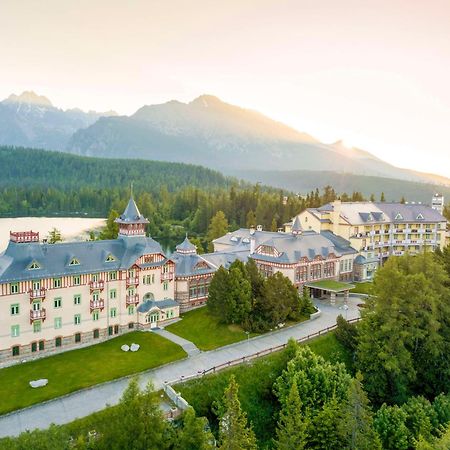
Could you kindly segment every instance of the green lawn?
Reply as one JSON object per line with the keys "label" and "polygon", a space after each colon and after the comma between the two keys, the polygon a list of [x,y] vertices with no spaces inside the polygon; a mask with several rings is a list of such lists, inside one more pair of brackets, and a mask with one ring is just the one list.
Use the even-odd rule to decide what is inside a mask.
{"label": "green lawn", "polygon": [[349,283],[336,281],[334,280],[322,280],[315,282],[307,283],[308,288],[309,287],[326,290],[334,291],[336,292],[340,292],[346,289],[352,290],[354,286],[354,285]]}
{"label": "green lawn", "polygon": [[355,287],[352,291],[352,293],[371,294],[372,294],[373,284],[372,282],[361,282],[359,283],[355,283]]}
{"label": "green lawn", "polygon": [[[181,320],[166,327],[167,330],[192,342],[201,350],[206,351],[237,342],[246,339],[247,336],[242,328],[237,325],[228,325],[219,323],[218,319],[210,314],[206,306],[184,313]],[[257,334],[250,334],[251,337]]]}
{"label": "green lawn", "polygon": [[[147,332],[131,332],[96,345],[5,368],[0,370],[0,414],[18,409],[100,383],[142,371],[183,358],[187,355],[181,347],[155,334]],[[50,381],[46,387],[33,389],[29,385],[29,381],[46,377]],[[139,344],[140,348],[138,352],[123,352],[120,348],[124,343],[129,345],[133,342]]]}

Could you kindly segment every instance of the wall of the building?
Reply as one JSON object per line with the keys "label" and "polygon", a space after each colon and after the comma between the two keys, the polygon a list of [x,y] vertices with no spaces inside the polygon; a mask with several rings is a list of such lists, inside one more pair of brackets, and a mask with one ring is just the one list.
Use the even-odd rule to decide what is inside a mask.
{"label": "wall of the building", "polygon": [[[82,285],[73,286],[73,276],[62,277],[63,287],[59,288],[47,288],[45,298],[41,303],[41,309],[45,309],[46,317],[41,323],[41,331],[34,331],[33,323],[30,323],[30,311],[34,308],[28,292],[31,286],[31,282],[19,282],[19,293],[15,294],[10,293],[10,283],[0,285],[0,361],[12,357],[12,346],[20,346],[19,360],[31,353],[31,344],[35,342],[44,341],[44,351],[54,350],[54,346],[56,338],[62,337],[62,350],[68,345],[75,345],[75,334],[81,333],[82,338],[81,343],[98,341],[93,339],[93,331],[98,329],[100,334],[99,339],[107,338],[109,327],[118,328],[120,333],[129,329],[129,324],[138,322],[136,306],[128,307],[126,303],[126,295],[134,291],[127,289],[126,285],[127,271],[117,272],[117,280],[109,280],[109,272],[104,272],[97,274],[99,280],[104,280],[104,289],[100,291],[91,291],[89,283],[92,279],[92,274],[82,276]],[[141,304],[146,294],[151,294],[157,300],[174,297],[175,279],[167,280],[167,288],[165,290],[161,266],[137,271],[136,275],[139,279],[139,284],[133,288]],[[94,293],[98,293],[99,298],[105,302],[103,310],[97,309],[99,319],[95,320],[90,305]],[[19,325],[19,336],[13,337],[11,333],[13,325]],[[11,305],[19,305],[19,314],[11,315]],[[52,280],[40,280],[42,285],[52,286]],[[55,328],[55,322],[56,318],[61,318],[61,328]],[[147,275],[154,275],[154,282],[144,283],[147,279]],[[74,297],[81,295],[81,304],[75,304]],[[75,315],[80,315],[81,320],[79,324],[75,324]],[[61,299],[61,306],[55,307],[55,299]],[[161,314],[161,320],[165,320],[165,315]],[[115,318],[111,315],[115,309]]]}

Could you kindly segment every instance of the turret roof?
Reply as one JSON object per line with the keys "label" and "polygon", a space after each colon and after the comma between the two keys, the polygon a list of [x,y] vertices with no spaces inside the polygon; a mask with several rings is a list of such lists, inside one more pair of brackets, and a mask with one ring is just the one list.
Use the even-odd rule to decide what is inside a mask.
{"label": "turret roof", "polygon": [[118,217],[114,222],[121,223],[148,223],[148,220],[142,216],[133,198],[134,197],[130,197],[128,204],[123,214]]}

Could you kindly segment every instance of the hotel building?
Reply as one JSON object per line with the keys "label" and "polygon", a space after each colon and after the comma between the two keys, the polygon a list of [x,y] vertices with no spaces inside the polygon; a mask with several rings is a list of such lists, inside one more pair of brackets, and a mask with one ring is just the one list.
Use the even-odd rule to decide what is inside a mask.
{"label": "hotel building", "polygon": [[0,363],[10,359],[25,359],[29,356],[71,348],[97,342],[132,329],[152,328],[179,316],[179,304],[174,300],[175,286],[175,263],[165,256],[159,244],[145,234],[145,227],[148,222],[140,213],[133,199],[129,200],[126,210],[116,221],[119,225],[119,238],[112,240],[49,244],[39,241],[39,233],[27,232],[11,232],[9,246],[0,256]]}
{"label": "hotel building", "polygon": [[342,202],[338,200],[317,208],[310,208],[297,215],[303,229],[321,233],[328,231],[349,241],[351,245],[359,253],[355,260],[354,279],[358,281],[372,279],[377,268],[390,256],[394,255],[398,256],[406,253],[415,254],[423,251],[434,250],[438,247],[443,248],[445,243],[447,221],[438,210],[424,204],[412,203],[406,204],[378,202]]}

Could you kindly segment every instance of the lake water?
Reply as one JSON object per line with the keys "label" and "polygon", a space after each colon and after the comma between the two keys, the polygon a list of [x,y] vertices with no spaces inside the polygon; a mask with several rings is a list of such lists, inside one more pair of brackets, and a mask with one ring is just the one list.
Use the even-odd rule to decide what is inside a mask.
{"label": "lake water", "polygon": [[30,231],[39,232],[41,241],[47,236],[50,230],[57,228],[61,233],[63,241],[67,241],[86,240],[89,235],[89,231],[103,227],[105,223],[105,219],[91,218],[76,218],[60,217],[56,218],[36,217],[23,217],[19,218],[0,218],[0,252],[4,250],[8,244],[10,231]]}

